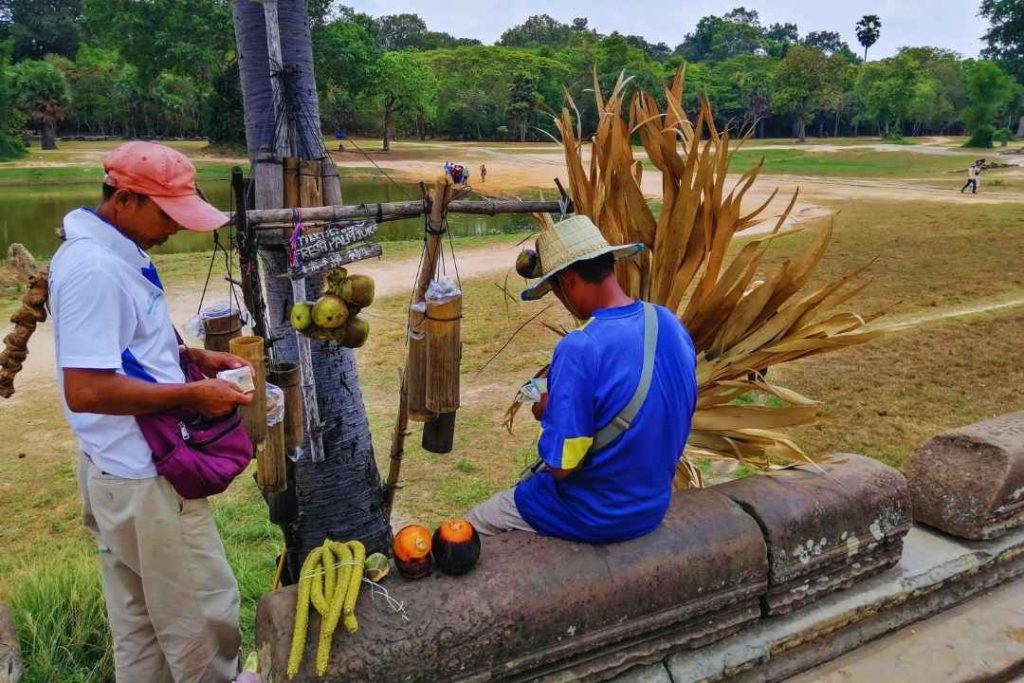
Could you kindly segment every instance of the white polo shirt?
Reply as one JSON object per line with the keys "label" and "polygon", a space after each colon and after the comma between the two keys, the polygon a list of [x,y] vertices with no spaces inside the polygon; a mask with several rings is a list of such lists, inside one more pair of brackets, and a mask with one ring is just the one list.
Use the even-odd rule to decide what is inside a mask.
{"label": "white polo shirt", "polygon": [[69,410],[64,395],[63,368],[112,370],[147,382],[184,383],[178,357],[178,345],[161,283],[150,258],[137,245],[94,212],[84,208],[69,212],[63,223],[66,240],[54,256],[50,265],[49,300],[54,327],[59,391],[67,420],[80,441],[81,450],[104,472],[132,480],[157,476],[151,453],[133,416],[75,413]]}

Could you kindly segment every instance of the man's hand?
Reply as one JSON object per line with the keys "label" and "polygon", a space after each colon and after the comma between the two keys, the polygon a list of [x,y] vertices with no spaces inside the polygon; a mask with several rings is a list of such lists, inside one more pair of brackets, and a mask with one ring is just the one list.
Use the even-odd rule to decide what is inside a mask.
{"label": "man's hand", "polygon": [[[253,399],[252,395],[243,392],[233,383],[218,379],[208,379],[197,382],[187,384],[192,395],[193,401],[193,407],[205,417],[210,418],[219,417],[228,413],[239,405],[245,406],[251,404]],[[227,354],[216,354],[222,356],[234,357]]]}
{"label": "man's hand", "polygon": [[537,421],[541,421],[546,410],[548,402],[549,394],[545,392],[541,396],[540,400],[532,405],[531,408],[533,415]]}
{"label": "man's hand", "polygon": [[212,378],[221,370],[249,367],[255,373],[254,369],[251,363],[239,357],[229,353],[209,351],[196,348],[191,348],[187,350],[205,376]]}

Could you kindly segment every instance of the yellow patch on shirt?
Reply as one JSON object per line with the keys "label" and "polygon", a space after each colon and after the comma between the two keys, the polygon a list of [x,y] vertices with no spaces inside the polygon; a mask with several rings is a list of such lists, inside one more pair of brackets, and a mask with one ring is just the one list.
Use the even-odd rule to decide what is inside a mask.
{"label": "yellow patch on shirt", "polygon": [[593,441],[593,437],[581,436],[583,437],[568,438],[563,440],[563,446],[560,469],[574,469],[580,464],[592,445]]}

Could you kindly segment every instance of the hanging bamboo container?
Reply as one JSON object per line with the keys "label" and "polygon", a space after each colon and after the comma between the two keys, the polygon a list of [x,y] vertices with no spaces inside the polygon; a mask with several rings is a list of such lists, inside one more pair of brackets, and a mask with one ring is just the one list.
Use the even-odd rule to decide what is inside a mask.
{"label": "hanging bamboo container", "polygon": [[441,301],[427,300],[425,318],[427,357],[426,408],[437,417],[427,423],[424,428],[423,447],[431,452],[446,453],[451,451],[455,427],[454,416],[459,407],[460,401],[461,321],[462,299],[461,294]]}
{"label": "hanging bamboo container", "polygon": [[301,448],[304,438],[304,418],[299,370],[297,365],[293,363],[276,363],[270,371],[270,381],[284,391],[285,401],[284,440],[286,454],[294,456],[296,449]]}
{"label": "hanging bamboo container", "polygon": [[462,299],[461,294],[442,301],[427,301],[425,320],[427,356],[426,408],[432,413],[437,414],[453,412],[459,408],[460,398],[460,363],[461,357],[460,324]]}
{"label": "hanging bamboo container", "polygon": [[[282,391],[283,413],[277,423],[267,426],[267,439],[257,450],[257,483],[263,493],[277,493],[287,489],[287,440],[288,422],[287,418],[288,408],[287,402],[288,392],[279,382],[291,380],[296,386],[298,382],[292,378],[295,368],[294,364],[279,364],[271,366],[268,375],[270,383],[278,387]],[[269,421],[269,408],[266,412]]]}
{"label": "hanging bamboo container", "polygon": [[230,340],[240,336],[242,327],[239,310],[232,310],[228,315],[205,317],[202,320],[205,334],[204,339],[204,348],[211,351],[224,352],[229,352]]}
{"label": "hanging bamboo container", "polygon": [[256,457],[257,465],[256,482],[263,493],[277,493],[283,491],[287,488],[287,479],[285,445],[285,420],[267,428],[267,439],[256,448]]}
{"label": "hanging bamboo container", "polygon": [[261,444],[267,437],[266,374],[264,355],[264,338],[253,336],[240,336],[229,341],[229,351],[233,354],[250,362],[254,369],[253,377],[255,389],[252,403],[248,406],[241,406],[240,410],[244,425],[250,437],[254,444]]}
{"label": "hanging bamboo container", "polygon": [[408,362],[406,373],[409,419],[418,422],[426,422],[434,417],[427,408],[426,399],[427,369],[428,365],[427,337],[425,313],[417,308],[426,306],[422,303],[411,308],[409,317]]}

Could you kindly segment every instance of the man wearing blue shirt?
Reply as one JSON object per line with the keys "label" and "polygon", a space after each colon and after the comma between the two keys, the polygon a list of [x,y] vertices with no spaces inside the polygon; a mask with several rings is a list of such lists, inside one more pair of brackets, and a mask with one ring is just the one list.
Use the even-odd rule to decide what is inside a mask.
{"label": "man wearing blue shirt", "polygon": [[695,353],[689,334],[670,310],[630,298],[619,286],[614,273],[616,259],[636,255],[643,245],[609,246],[596,226],[585,216],[574,216],[541,233],[536,243],[543,279],[522,293],[523,300],[537,300],[551,290],[574,317],[588,322],[564,337],[556,347],[548,376],[548,392],[533,409],[543,428],[538,447],[542,467],[533,476],[498,494],[472,511],[467,518],[483,535],[522,529],[578,542],[605,543],[628,540],[650,533],[660,524],[669,506],[676,467],[687,442],[696,400]]}

